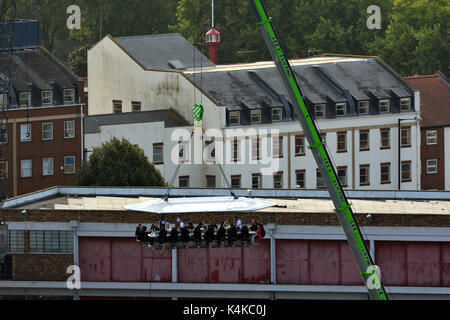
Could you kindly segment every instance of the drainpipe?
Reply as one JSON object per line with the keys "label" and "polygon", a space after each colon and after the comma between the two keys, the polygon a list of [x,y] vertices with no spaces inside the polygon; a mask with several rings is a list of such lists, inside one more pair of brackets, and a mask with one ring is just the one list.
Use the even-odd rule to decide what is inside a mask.
{"label": "drainpipe", "polygon": [[270,246],[270,255],[271,275],[271,284],[274,285],[276,284],[276,243],[274,233],[276,226],[275,224],[271,223],[272,224],[267,224],[266,228],[269,232]]}
{"label": "drainpipe", "polygon": [[[178,282],[178,278],[177,257],[177,249],[172,249],[172,283],[176,283]],[[172,297],[172,300],[178,300],[178,297]]]}
{"label": "drainpipe", "polygon": [[[73,263],[74,265],[79,267],[79,253],[78,236],[78,232],[79,222],[73,220],[69,222],[72,229],[73,235],[74,262]],[[73,299],[76,300],[80,300],[77,290],[73,290]]]}

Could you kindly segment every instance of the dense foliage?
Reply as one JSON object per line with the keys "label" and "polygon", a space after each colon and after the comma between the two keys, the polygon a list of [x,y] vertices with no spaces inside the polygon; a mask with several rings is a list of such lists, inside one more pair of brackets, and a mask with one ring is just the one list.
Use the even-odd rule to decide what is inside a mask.
{"label": "dense foliage", "polygon": [[[379,56],[402,75],[430,74],[439,70],[449,75],[450,11],[450,1],[445,0],[263,0],[267,10],[271,15],[290,58],[300,58],[323,53],[331,53]],[[69,56],[73,70],[82,77],[86,72],[86,55],[81,53],[94,44],[105,35],[124,36],[176,32],[180,33],[204,52],[208,52],[205,42],[205,34],[211,26],[211,0],[155,0],[151,1],[137,0],[17,0],[17,17],[40,19],[42,44],[66,62]],[[256,25],[251,1],[233,0],[216,0],[215,5],[215,16],[216,28],[223,34],[218,57],[221,64],[271,59]],[[64,25],[68,16],[65,10],[69,4],[78,4],[82,9],[82,29],[69,31]],[[366,11],[370,5],[378,5],[381,10],[381,30],[368,30],[366,23],[371,14]]]}
{"label": "dense foliage", "polygon": [[88,160],[82,167],[78,175],[78,184],[82,186],[164,186],[167,185],[160,173],[148,159],[145,155],[143,150],[137,146],[131,144],[128,140],[113,138],[111,141],[104,143],[99,147],[95,147],[92,152]]}

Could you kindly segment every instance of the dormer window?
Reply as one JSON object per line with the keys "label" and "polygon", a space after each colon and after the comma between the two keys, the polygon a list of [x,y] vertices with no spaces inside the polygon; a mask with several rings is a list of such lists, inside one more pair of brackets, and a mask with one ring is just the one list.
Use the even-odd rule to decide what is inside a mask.
{"label": "dormer window", "polygon": [[369,113],[369,101],[361,101],[359,102],[358,103],[358,114],[361,115],[368,115]]}
{"label": "dormer window", "polygon": [[390,103],[388,99],[384,99],[386,100],[380,100],[379,103],[379,112],[380,114],[385,113],[389,113],[390,111]]}
{"label": "dormer window", "polygon": [[272,108],[272,120],[273,122],[282,121],[283,118],[282,113],[282,108]]}
{"label": "dormer window", "polygon": [[411,99],[409,98],[404,98],[400,99],[400,111],[402,112],[406,112],[411,110]]}
{"label": "dormer window", "polygon": [[240,111],[233,111],[229,113],[229,124],[232,125],[239,125],[240,123]]}
{"label": "dormer window", "polygon": [[251,121],[252,125],[254,123],[261,123],[261,109],[254,109],[256,110],[251,110]]}
{"label": "dormer window", "polygon": [[51,90],[44,90],[46,91],[42,91],[42,104],[44,105],[53,104],[53,91]]}
{"label": "dormer window", "polygon": [[320,105],[315,105],[315,117],[318,118],[324,118],[325,116],[325,104],[318,104]]}
{"label": "dormer window", "polygon": [[72,89],[64,89],[64,103],[74,103],[75,101],[75,89],[71,88]]}
{"label": "dormer window", "polygon": [[31,104],[31,92],[20,92],[20,96],[19,98],[20,102],[20,106],[30,106]]}
{"label": "dormer window", "polygon": [[341,117],[346,116],[346,110],[347,104],[345,103],[337,103],[336,106],[336,115],[337,117]]}

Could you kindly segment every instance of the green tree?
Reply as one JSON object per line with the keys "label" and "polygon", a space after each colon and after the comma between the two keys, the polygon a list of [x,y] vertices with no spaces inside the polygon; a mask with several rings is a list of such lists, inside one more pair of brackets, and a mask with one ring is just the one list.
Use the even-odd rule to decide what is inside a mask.
{"label": "green tree", "polygon": [[99,147],[94,148],[88,162],[87,161],[82,167],[78,175],[78,184],[82,186],[165,186],[166,182],[160,173],[148,159],[145,155],[143,150],[137,146],[132,145],[128,140],[113,138],[111,141],[104,143]]}
{"label": "green tree", "polygon": [[434,73],[439,70],[449,75],[449,52],[450,34],[449,30],[450,12],[450,2],[447,0],[395,0],[393,10],[392,20],[384,37],[377,38],[370,47],[371,53],[379,55],[397,71],[402,75],[425,74],[429,74]]}

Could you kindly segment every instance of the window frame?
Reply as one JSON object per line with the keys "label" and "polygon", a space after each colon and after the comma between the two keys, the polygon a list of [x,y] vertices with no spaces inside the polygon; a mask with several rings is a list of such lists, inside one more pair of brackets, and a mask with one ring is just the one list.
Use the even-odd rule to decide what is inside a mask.
{"label": "window frame", "polygon": [[[45,122],[41,124],[42,136],[43,137],[41,137],[43,141],[47,141],[55,139],[54,138],[54,126],[53,122]],[[49,130],[44,130],[44,126],[46,125],[51,125],[51,138],[44,138],[44,134],[47,133],[48,133]]]}
{"label": "window frame", "polygon": [[[242,176],[240,175],[232,175],[230,181],[231,187],[235,189],[241,189],[242,183]],[[237,185],[233,184],[233,181],[235,181],[238,180],[239,182],[239,184]]]}
{"label": "window frame", "polygon": [[[385,114],[390,113],[390,99],[380,99],[379,102],[379,106],[378,104],[379,109],[379,113],[381,114]],[[387,103],[387,109],[386,111],[382,111],[382,104],[385,104],[383,103]]]}
{"label": "window frame", "polygon": [[[250,120],[251,124],[260,124],[262,120],[262,110],[260,109],[251,109],[250,112]],[[255,113],[258,120],[256,121],[254,120],[255,116]]]}
{"label": "window frame", "polygon": [[233,163],[237,163],[241,162],[241,140],[237,137],[233,137],[233,139],[231,142],[231,162]]}
{"label": "window frame", "polygon": [[[190,176],[180,176],[178,180],[179,188],[189,188],[190,186]],[[187,182],[185,186],[183,186],[181,185],[181,181],[185,181]]]}
{"label": "window frame", "polygon": [[[370,151],[370,130],[359,130],[359,151]],[[363,148],[361,142],[366,140],[361,140],[361,134],[367,134],[367,147],[365,148]]]}
{"label": "window frame", "polygon": [[[283,136],[277,136],[272,138],[272,154],[273,158],[275,158],[280,159],[284,157],[283,154]],[[278,149],[278,153],[274,152]],[[277,141],[277,144],[274,142]]]}
{"label": "window frame", "polygon": [[[72,139],[76,137],[76,124],[75,120],[67,120],[65,121],[64,122],[64,139]],[[72,131],[68,131],[69,129],[72,130],[72,126],[70,125],[69,128],[67,128],[69,124],[71,124],[73,123],[73,136],[69,135],[66,135],[67,132],[71,133]]]}
{"label": "window frame", "polygon": [[[24,159],[22,160],[21,161],[21,178],[32,178],[33,176],[33,164],[32,159]],[[30,164],[29,168],[24,168],[24,163],[28,163]],[[30,170],[30,174],[28,175],[24,175],[25,170]]]}
{"label": "window frame", "polygon": [[[76,172],[76,157],[74,156],[65,156],[64,159],[64,167],[63,165],[64,170],[64,174],[68,175],[77,173]],[[67,167],[71,165],[66,163],[66,159],[70,159],[68,158],[73,158],[73,172],[67,170]]]}
{"label": "window frame", "polygon": [[[164,164],[164,144],[162,143],[154,143],[152,146],[152,161],[154,165],[159,165]],[[155,154],[158,154],[154,151],[157,149],[159,149],[161,153],[161,161],[155,161]]]}
{"label": "window frame", "polygon": [[[318,104],[314,106],[315,110],[314,115],[315,113],[315,118],[318,119],[325,118],[326,116],[326,104]],[[323,108],[323,114],[322,116],[318,116],[319,111],[318,110],[319,106],[321,108]]]}
{"label": "window frame", "polygon": [[[296,188],[299,189],[306,189],[306,170],[304,169],[300,170],[296,170],[295,175],[296,173],[295,179],[296,177],[295,183],[296,181]],[[303,176],[303,187],[301,186],[299,186],[299,176],[298,175],[302,174]]]}
{"label": "window frame", "polygon": [[[53,90],[49,89],[51,90],[42,90],[41,93],[42,105],[50,105],[54,104]],[[45,99],[44,96],[45,94],[49,94],[49,98],[50,96],[49,102],[46,102],[45,104],[44,99]],[[47,98],[48,100],[48,97]]]}
{"label": "window frame", "polygon": [[[386,150],[391,148],[391,132],[390,128],[380,128],[380,149],[382,150]],[[386,141],[386,137],[383,137],[383,133],[387,133],[388,135],[387,139],[388,145],[383,145],[383,141]]]}
{"label": "window frame", "polygon": [[[380,163],[380,184],[391,184],[391,180],[392,174],[391,176],[392,167],[390,162],[385,162],[387,163]],[[383,168],[387,168],[386,167],[388,168],[388,172],[386,173],[383,172]],[[386,174],[388,175],[388,179],[383,179],[383,175],[387,175]]]}
{"label": "window frame", "polygon": [[[304,156],[306,155],[306,149],[305,142],[306,140],[304,135],[295,135],[294,146],[295,157]],[[302,143],[298,143],[298,141],[302,141]]]}
{"label": "window frame", "polygon": [[[317,167],[316,172],[316,189],[321,189],[326,188],[326,185],[324,180],[319,169]],[[323,182],[321,183],[323,184],[319,184],[319,181]]]}
{"label": "window frame", "polygon": [[[65,88],[63,91],[63,100],[64,104],[76,103],[75,102],[75,89],[73,88]],[[69,100],[66,100],[66,96],[67,97],[69,96],[72,98],[69,102]],[[65,94],[68,92],[71,92],[71,95],[69,95]]]}
{"label": "window frame", "polygon": [[[358,101],[358,115],[369,115],[370,111],[370,101],[366,100],[364,101]],[[363,113],[361,113],[362,108],[362,104],[367,105],[367,112]],[[364,108],[365,110],[365,107]]]}
{"label": "window frame", "polygon": [[[2,179],[3,181],[4,178],[9,179],[9,165],[8,160],[3,160],[5,161],[0,161],[0,179]],[[5,169],[1,169],[2,166]]]}
{"label": "window frame", "polygon": [[[336,152],[339,153],[346,153],[348,151],[347,148],[347,132],[341,131],[342,132],[337,132],[336,139],[337,139]],[[343,143],[345,144],[345,148],[341,149],[339,147],[340,143],[341,144]],[[344,136],[344,141],[342,142],[339,141],[339,137],[341,137]]]}
{"label": "window frame", "polygon": [[[273,174],[273,188],[276,189],[283,189],[284,172],[282,171],[280,171]],[[280,178],[279,185],[279,187],[277,187],[277,183],[276,179],[277,179]]]}
{"label": "window frame", "polygon": [[[426,173],[429,174],[438,174],[438,159],[427,159],[426,162]],[[429,163],[431,162],[434,161],[435,163],[435,165],[431,167]],[[435,167],[435,171],[431,171],[428,169]]]}
{"label": "window frame", "polygon": [[[134,112],[141,112],[142,110],[142,103],[139,101],[132,101],[131,104],[131,111]],[[139,107],[139,110],[136,110],[136,107]]]}
{"label": "window frame", "polygon": [[[272,122],[279,122],[283,121],[283,108],[281,107],[273,107],[271,111],[271,116]],[[275,111],[279,111],[279,119],[275,119],[274,114],[275,116]]]}
{"label": "window frame", "polygon": [[[343,117],[347,116],[347,103],[345,102],[341,103],[336,103],[336,117]],[[342,107],[342,106],[344,107],[343,110],[344,111],[343,114],[339,115],[338,114],[338,107]]]}
{"label": "window frame", "polygon": [[[32,124],[30,123],[26,123],[24,124],[20,124],[20,142],[31,142],[32,140]],[[26,132],[23,132],[22,127],[23,129],[26,125],[27,127]],[[29,135],[28,139],[25,139],[23,137],[25,133],[25,138],[26,138],[27,133]]]}
{"label": "window frame", "polygon": [[[19,105],[20,107],[24,107],[31,106],[32,104],[32,92],[30,91],[24,91],[19,93]],[[28,96],[27,103],[25,104],[22,103],[24,99],[23,97],[22,99],[22,95],[24,95],[27,94]]]}
{"label": "window frame", "polygon": [[[360,164],[359,169],[359,185],[362,186],[370,186],[370,164]],[[367,174],[366,177],[367,177],[367,181],[366,182],[362,182],[362,178],[361,171],[363,169],[365,169]]]}
{"label": "window frame", "polygon": [[[401,182],[404,183],[411,182],[412,180],[412,162],[411,160],[401,161]],[[403,169],[404,167],[404,165],[409,165],[409,176],[408,178],[404,178],[404,173],[405,173]]]}
{"label": "window frame", "polygon": [[262,152],[261,148],[262,142],[262,138],[260,137],[254,137],[256,138],[251,138],[252,154],[252,160],[254,161],[258,161],[262,159]]}
{"label": "window frame", "polygon": [[[239,125],[241,124],[240,118],[241,112],[239,111],[230,111],[229,114],[229,124],[230,126]],[[237,119],[237,121],[232,121],[232,119]]]}
{"label": "window frame", "polygon": [[[217,187],[217,183],[216,176],[214,175],[207,175],[205,176],[206,184],[206,188],[215,188]],[[207,182],[209,182],[213,179],[214,181],[214,186],[211,185]]]}
{"label": "window frame", "polygon": [[[438,143],[438,134],[437,130],[427,130],[426,133],[426,145],[437,145]],[[435,137],[430,137],[429,133],[434,133]],[[434,140],[431,140],[432,139]]]}
{"label": "window frame", "polygon": [[[411,111],[411,98],[401,98],[400,101],[400,112],[407,112]],[[407,101],[408,101],[408,109],[403,109],[402,110],[403,102]]]}
{"label": "window frame", "polygon": [[[346,166],[338,166],[336,172],[337,178],[338,178],[340,183],[342,187],[348,187],[348,167]],[[341,170],[345,170],[345,181],[341,181],[339,174],[340,169]]]}
{"label": "window frame", "polygon": [[[118,114],[123,113],[123,105],[122,100],[113,100],[112,103],[112,108],[113,114]],[[119,113],[119,109],[118,107],[120,104],[120,111]]]}
{"label": "window frame", "polygon": [[[43,158],[42,161],[42,175],[45,176],[54,176],[54,158]],[[45,160],[51,160],[52,165],[51,168],[52,169],[51,174],[46,174],[45,169],[46,169],[45,164]]]}
{"label": "window frame", "polygon": [[[412,131],[411,126],[404,126],[406,127],[401,127],[400,134],[401,132],[401,137],[400,141],[401,145],[401,148],[410,148],[412,145]],[[407,140],[407,144],[402,143],[405,141],[402,139],[406,139]],[[403,136],[403,132],[405,131],[406,133],[406,137]]]}
{"label": "window frame", "polygon": [[[252,174],[252,189],[261,189],[262,187],[262,175],[259,173],[255,173],[257,174]],[[255,180],[253,179],[257,179],[257,185],[255,188],[255,182],[254,184]]]}

